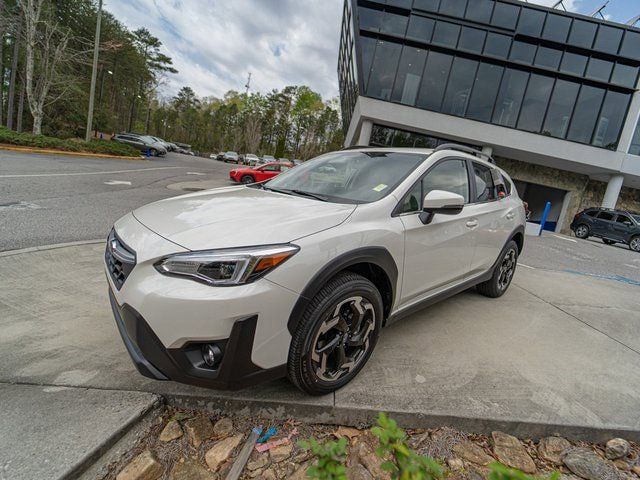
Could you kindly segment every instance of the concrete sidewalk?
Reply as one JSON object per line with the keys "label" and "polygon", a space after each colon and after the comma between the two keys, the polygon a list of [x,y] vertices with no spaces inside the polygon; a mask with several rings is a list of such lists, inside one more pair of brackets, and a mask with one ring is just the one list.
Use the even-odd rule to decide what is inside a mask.
{"label": "concrete sidewalk", "polygon": [[368,421],[379,410],[389,411],[405,425],[425,426],[446,424],[483,433],[499,427],[517,435],[536,437],[556,431],[570,437],[597,440],[617,434],[640,440],[640,419],[637,408],[640,403],[640,291],[637,286],[567,273],[519,267],[511,290],[500,300],[490,300],[469,291],[414,315],[384,330],[374,356],[356,380],[335,394],[319,398],[305,397],[284,380],[232,393],[200,389],[169,382],[155,382],[136,373],[111,317],[101,263],[103,246],[93,244],[37,251],[0,257],[0,382],[25,383],[148,392],[164,395],[171,403],[213,409],[243,409],[281,417],[295,414],[310,421],[354,423]]}

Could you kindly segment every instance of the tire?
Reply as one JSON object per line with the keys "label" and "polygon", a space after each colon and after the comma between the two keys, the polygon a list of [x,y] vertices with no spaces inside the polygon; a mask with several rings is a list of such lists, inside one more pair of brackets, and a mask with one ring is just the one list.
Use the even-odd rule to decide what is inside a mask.
{"label": "tire", "polygon": [[602,239],[603,243],[605,243],[607,245],[612,245],[616,243],[617,242],[607,239]]}
{"label": "tire", "polygon": [[[373,283],[358,274],[343,272],[331,279],[314,297],[305,311],[293,335],[289,353],[287,368],[290,381],[302,391],[311,395],[322,395],[330,393],[345,385],[355,377],[368,360],[376,345],[382,324],[383,304],[381,295]],[[323,356],[317,352],[335,342],[335,345]],[[355,327],[355,331],[351,332],[350,327]]]}
{"label": "tire", "polygon": [[151,156],[156,157],[160,156],[159,155],[159,152],[155,149],[150,149],[150,152]]}
{"label": "tire", "polygon": [[254,178],[250,175],[245,175],[241,177],[241,183],[244,184],[250,184],[255,183],[255,182]]}
{"label": "tire", "polygon": [[636,252],[640,252],[640,234],[636,236],[632,237],[629,243],[629,246],[631,250]]}
{"label": "tire", "polygon": [[584,224],[579,224],[574,231],[576,237],[581,239],[585,239],[589,237],[590,232],[588,226]]}
{"label": "tire", "polygon": [[481,283],[476,286],[477,291],[484,296],[492,298],[497,298],[502,296],[507,290],[513,278],[517,266],[518,250],[518,245],[511,239],[503,249],[500,255],[499,260],[495,267],[491,278],[485,282]]}

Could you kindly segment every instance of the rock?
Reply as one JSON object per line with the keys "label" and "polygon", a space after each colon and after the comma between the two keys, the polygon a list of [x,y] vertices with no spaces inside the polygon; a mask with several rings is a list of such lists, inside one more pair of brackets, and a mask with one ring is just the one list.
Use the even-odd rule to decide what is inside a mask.
{"label": "rock", "polygon": [[185,422],[184,427],[187,433],[189,440],[193,446],[197,448],[205,441],[213,436],[213,427],[209,419],[203,416],[197,416]]}
{"label": "rock", "polygon": [[487,465],[495,461],[495,459],[487,454],[481,447],[469,441],[464,441],[455,445],[452,449],[457,455],[470,462],[479,465]]}
{"label": "rock", "polygon": [[632,471],[638,476],[640,477],[640,466],[636,466],[638,465],[632,467]]}
{"label": "rock", "polygon": [[538,453],[541,458],[555,464],[560,465],[562,464],[561,453],[571,448],[571,444],[565,439],[561,437],[547,437],[541,439],[538,446]]}
{"label": "rock", "polygon": [[153,453],[149,450],[145,450],[125,466],[121,472],[117,475],[116,480],[155,480],[161,477],[164,472],[164,468],[158,461]]}
{"label": "rock", "polygon": [[218,438],[222,438],[230,436],[233,432],[233,424],[231,418],[225,417],[216,422],[213,428],[214,435]]}
{"label": "rock", "polygon": [[234,449],[239,445],[242,440],[243,436],[239,434],[234,436],[226,438],[218,442],[210,449],[205,453],[205,460],[207,464],[212,471],[217,471],[220,467],[231,455]]}
{"label": "rock", "polygon": [[270,458],[273,463],[278,463],[290,457],[293,447],[290,443],[288,444],[282,445],[269,450],[269,454]]}
{"label": "rock", "polygon": [[258,456],[253,460],[249,460],[246,465],[246,467],[249,471],[253,471],[266,466],[268,463],[268,456],[264,453],[258,453]]}
{"label": "rock", "polygon": [[179,422],[175,420],[170,420],[166,425],[159,436],[159,440],[163,442],[168,442],[174,440],[183,436],[183,432]]}
{"label": "rock", "polygon": [[306,463],[297,468],[294,473],[287,478],[287,480],[304,480],[308,478],[306,474],[307,470],[311,464],[307,463]]}
{"label": "rock", "polygon": [[350,440],[362,434],[360,430],[353,428],[341,426],[333,434],[337,439],[343,438],[347,438]]}
{"label": "rock", "polygon": [[262,471],[262,476],[259,478],[262,480],[277,480],[277,476],[273,469],[268,469],[263,472]]}
{"label": "rock", "polygon": [[373,480],[372,476],[369,472],[362,464],[357,464],[347,469],[347,478],[351,480]]}
{"label": "rock", "polygon": [[176,463],[170,473],[169,480],[214,480],[214,475],[202,466],[194,459],[189,459],[183,462]]}
{"label": "rock", "polygon": [[624,457],[628,455],[630,451],[630,444],[625,440],[621,438],[615,438],[606,442],[605,455],[607,459],[613,460],[618,459]]}
{"label": "rock", "polygon": [[631,470],[631,466],[627,460],[623,459],[617,459],[613,461],[614,465],[620,470],[624,471],[628,471]]}
{"label": "rock", "polygon": [[494,453],[500,462],[510,467],[515,468],[530,474],[534,473],[538,470],[533,460],[529,455],[524,447],[517,438],[502,432],[495,431],[491,433],[494,443]]}
{"label": "rock", "polygon": [[377,456],[369,444],[362,440],[358,439],[351,450],[352,461],[349,466],[355,465],[358,462],[364,466],[375,479],[384,479],[386,480],[391,478],[390,473],[382,470],[381,466],[383,462],[381,458]]}
{"label": "rock", "polygon": [[602,458],[592,451],[585,448],[575,448],[570,450],[564,455],[563,462],[568,469],[574,474],[587,480],[617,480],[622,477],[617,470],[611,465],[605,462]]}
{"label": "rock", "polygon": [[464,469],[464,463],[462,459],[453,457],[454,458],[451,458],[447,459],[447,463],[450,469],[453,470],[460,470]]}

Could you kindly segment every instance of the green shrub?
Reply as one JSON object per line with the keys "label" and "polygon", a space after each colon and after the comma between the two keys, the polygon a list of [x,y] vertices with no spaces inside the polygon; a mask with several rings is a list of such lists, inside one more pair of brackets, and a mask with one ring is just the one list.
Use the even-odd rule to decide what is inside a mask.
{"label": "green shrub", "polygon": [[314,438],[299,442],[300,447],[310,451],[318,459],[316,463],[307,469],[307,477],[318,480],[347,480],[346,471],[344,464],[346,460],[346,453],[347,441],[344,437],[336,441],[328,441],[322,444],[318,443]]}
{"label": "green shrub", "polygon": [[62,139],[40,135],[33,135],[29,133],[18,133],[0,126],[0,144],[6,144],[29,147],[75,152],[98,153],[102,154],[135,157],[140,156],[140,152],[132,147],[120,143],[107,140],[93,140],[88,143],[66,139]]}

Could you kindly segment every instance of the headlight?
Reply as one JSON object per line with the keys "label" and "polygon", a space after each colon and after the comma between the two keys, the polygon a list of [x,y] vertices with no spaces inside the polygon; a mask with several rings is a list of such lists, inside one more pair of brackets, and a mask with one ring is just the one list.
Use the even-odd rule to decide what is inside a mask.
{"label": "headlight", "polygon": [[248,283],[264,275],[278,266],[299,251],[299,246],[287,244],[269,246],[214,250],[183,253],[167,256],[154,264],[156,270],[163,274],[187,277],[200,282],[215,286],[228,286]]}

